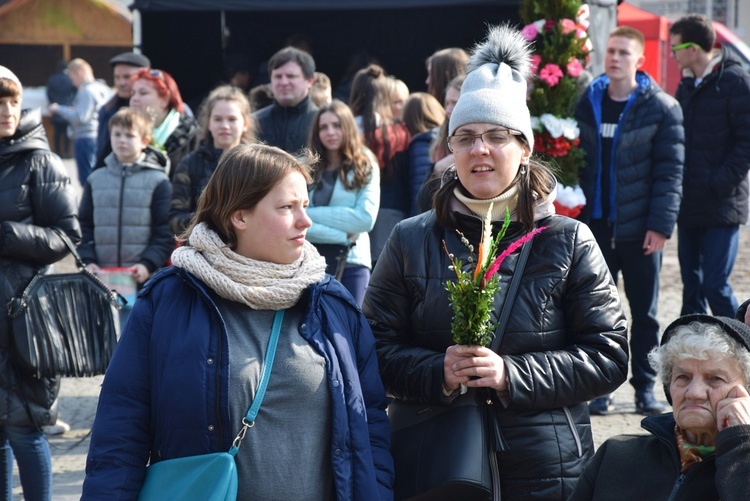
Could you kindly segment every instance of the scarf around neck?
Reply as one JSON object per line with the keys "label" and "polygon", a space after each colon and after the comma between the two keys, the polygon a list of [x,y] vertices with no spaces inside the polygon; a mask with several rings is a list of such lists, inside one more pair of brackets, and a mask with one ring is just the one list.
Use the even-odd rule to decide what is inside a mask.
{"label": "scarf around neck", "polygon": [[716,447],[714,446],[702,446],[689,443],[684,430],[675,424],[675,437],[677,442],[681,463],[681,472],[684,473],[690,469],[691,467],[700,462],[706,457],[715,453]]}
{"label": "scarf around neck", "polygon": [[209,229],[206,223],[200,223],[194,227],[187,244],[176,249],[171,256],[173,264],[186,270],[202,281],[222,298],[241,303],[258,310],[280,310],[289,308],[297,303],[305,289],[310,285],[321,281],[325,275],[326,262],[311,243],[305,240],[301,257],[291,264],[279,264],[247,258],[238,254],[229,248],[213,230]]}
{"label": "scarf around neck", "polygon": [[180,122],[180,114],[176,109],[172,109],[165,118],[159,126],[154,128],[152,137],[152,141],[157,145],[163,147],[167,140],[178,126]]}

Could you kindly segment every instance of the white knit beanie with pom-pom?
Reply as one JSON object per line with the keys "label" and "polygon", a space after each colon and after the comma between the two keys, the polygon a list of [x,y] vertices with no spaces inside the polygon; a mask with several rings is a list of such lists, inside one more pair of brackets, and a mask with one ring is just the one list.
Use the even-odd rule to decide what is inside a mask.
{"label": "white knit beanie with pom-pom", "polygon": [[453,135],[458,127],[471,123],[487,123],[499,125],[521,132],[532,150],[534,141],[529,110],[526,103],[527,95],[527,79],[530,73],[531,46],[519,31],[507,25],[490,27],[487,39],[475,47],[469,62],[467,75],[461,89],[460,97],[451,115],[449,123],[449,135]]}

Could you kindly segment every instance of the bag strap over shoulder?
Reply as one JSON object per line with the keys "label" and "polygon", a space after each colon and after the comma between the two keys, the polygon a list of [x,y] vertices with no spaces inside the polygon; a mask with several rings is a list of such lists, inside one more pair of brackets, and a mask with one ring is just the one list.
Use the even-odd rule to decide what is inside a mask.
{"label": "bag strap over shoulder", "polygon": [[229,451],[232,456],[236,454],[248,429],[253,426],[265,394],[272,369],[285,310],[280,310],[275,312],[271,334],[269,342],[264,359],[264,366],[255,396],[251,405],[242,421],[243,427],[235,438]]}
{"label": "bag strap over shoulder", "polygon": [[531,250],[533,239],[523,244],[508,290],[504,303],[502,307],[495,332],[495,335],[490,347],[493,351],[498,352],[504,336],[506,328],[512,308],[514,302],[519,288],[521,279]]}

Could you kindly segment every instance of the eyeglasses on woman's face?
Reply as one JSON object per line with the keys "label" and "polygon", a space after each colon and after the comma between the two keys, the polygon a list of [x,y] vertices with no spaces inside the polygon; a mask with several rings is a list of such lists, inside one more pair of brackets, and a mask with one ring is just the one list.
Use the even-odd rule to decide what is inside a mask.
{"label": "eyeglasses on woman's face", "polygon": [[455,134],[447,138],[449,148],[452,152],[461,151],[468,151],[473,148],[477,138],[481,139],[485,146],[492,148],[498,148],[503,146],[509,142],[512,136],[520,136],[521,132],[511,129],[504,128],[484,132],[480,134]]}

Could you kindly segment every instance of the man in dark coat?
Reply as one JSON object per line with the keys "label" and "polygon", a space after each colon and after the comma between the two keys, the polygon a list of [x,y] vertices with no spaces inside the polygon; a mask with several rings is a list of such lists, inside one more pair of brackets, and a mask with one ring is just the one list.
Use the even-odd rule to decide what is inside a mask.
{"label": "man in dark coat", "polygon": [[[56,102],[67,106],[71,105],[76,93],[76,89],[67,73],[67,61],[61,60],[58,67],[58,71],[49,77],[46,84],[46,89],[47,97],[49,102]],[[71,144],[67,134],[68,123],[65,119],[58,115],[53,115],[50,119],[53,125],[54,131],[54,152],[62,157],[67,158],[71,158]]]}
{"label": "man in dark coat", "polygon": [[272,146],[276,146],[292,154],[296,153],[306,145],[313,120],[318,108],[312,101],[309,94],[314,79],[315,63],[311,55],[295,47],[287,47],[274,54],[268,64],[274,100],[272,104],[252,114],[260,128],[259,139]]}
{"label": "man in dark coat", "polygon": [[112,152],[108,121],[120,109],[129,105],[129,101],[132,94],[132,75],[141,68],[149,68],[151,64],[149,59],[142,54],[131,52],[126,52],[113,57],[109,62],[113,69],[113,77],[116,94],[99,109],[99,125],[97,139],[97,155],[95,167],[104,166],[104,159]]}
{"label": "man in dark coat", "polygon": [[[590,226],[603,253],[615,282],[621,270],[632,316],[630,343],[632,374],[631,383],[636,391],[636,411],[643,414],[663,413],[666,407],[655,398],[653,391],[656,374],[648,361],[648,353],[658,345],[660,331],[657,316],[659,281],[663,249],[674,228],[680,204],[682,172],[684,157],[684,139],[681,108],[675,100],[660,89],[647,74],[637,70],[644,60],[644,38],[641,32],[631,27],[618,27],[610,34],[605,57],[605,74],[594,80],[578,104],[575,115],[581,131],[581,147],[585,152],[586,163],[580,174],[580,182],[587,202],[580,218]],[[589,409],[592,414],[607,414],[611,397],[605,396],[591,401]]]}
{"label": "man in dark coat", "polygon": [[711,21],[701,15],[687,15],[670,26],[672,53],[684,76],[675,94],[682,107],[685,120],[686,158],[683,185],[683,197],[678,220],[678,253],[683,284],[682,314],[706,313],[709,305],[714,315],[733,317],[738,304],[728,280],[736,260],[739,241],[739,225],[748,222],[748,171],[750,167],[750,77],[737,58],[726,49],[714,50],[715,34]]}

